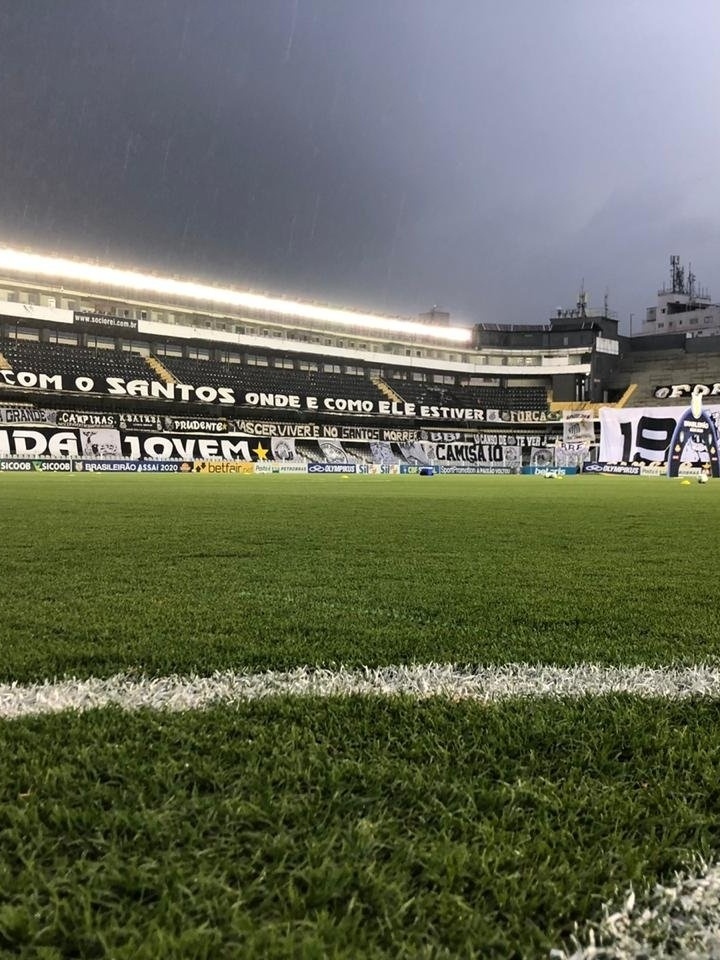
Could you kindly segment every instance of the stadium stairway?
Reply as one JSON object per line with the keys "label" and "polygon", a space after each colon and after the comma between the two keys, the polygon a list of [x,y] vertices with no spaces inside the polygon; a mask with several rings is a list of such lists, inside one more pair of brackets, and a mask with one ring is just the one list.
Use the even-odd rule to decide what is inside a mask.
{"label": "stadium stairway", "polygon": [[620,398],[614,405],[621,408],[626,406],[631,397],[634,395],[638,387],[638,383],[631,383]]}
{"label": "stadium stairway", "polygon": [[12,366],[2,353],[0,353],[0,370],[11,370]]}
{"label": "stadium stairway", "polygon": [[165,383],[174,383],[176,382],[175,378],[159,359],[152,355],[145,358],[147,363],[160,380]]}
{"label": "stadium stairway", "polygon": [[399,394],[394,391],[392,387],[381,378],[377,376],[371,377],[371,381],[376,387],[382,393],[391,401],[399,403],[403,403],[403,399]]}

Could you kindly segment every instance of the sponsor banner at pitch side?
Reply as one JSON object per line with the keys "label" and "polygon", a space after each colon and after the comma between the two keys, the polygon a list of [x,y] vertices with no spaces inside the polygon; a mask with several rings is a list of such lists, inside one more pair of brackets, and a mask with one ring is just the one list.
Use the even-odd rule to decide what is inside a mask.
{"label": "sponsor banner at pitch side", "polygon": [[[597,462],[583,464],[583,473],[592,474],[618,475],[652,477],[668,477],[668,463],[660,462],[649,464],[609,464]],[[683,463],[679,467],[678,476],[697,476],[705,472],[702,467]]]}
{"label": "sponsor banner at pitch side", "polygon": [[532,466],[527,466],[522,468],[522,474],[547,477],[554,476],[569,476],[574,475],[578,472],[576,467],[567,467],[541,466],[536,465]]}
{"label": "sponsor banner at pitch side", "polygon": [[641,468],[639,464],[612,464],[599,461],[597,462],[587,462],[582,465],[582,472],[590,474],[624,475],[641,476]]}
{"label": "sponsor banner at pitch side", "polygon": [[269,462],[263,461],[258,461],[253,464],[255,474],[287,473],[298,474],[298,473],[307,474],[307,465],[301,461],[292,462],[282,461],[273,461]]}
{"label": "sponsor banner at pitch side", "polygon": [[12,472],[19,473],[36,472],[69,473],[73,470],[72,461],[68,460],[46,459],[48,460],[32,460],[2,459],[0,462],[0,472]]}
{"label": "sponsor banner at pitch side", "polygon": [[60,473],[192,473],[194,463],[186,461],[155,461],[115,460],[57,459],[49,458],[47,459],[0,459],[0,472],[27,473],[31,472]]}
{"label": "sponsor banner at pitch side", "polygon": [[438,467],[438,472],[451,475],[478,475],[483,474],[506,475],[510,475],[516,472],[516,468],[501,465],[465,464],[443,464]]}
{"label": "sponsor banner at pitch side", "polygon": [[188,461],[154,461],[132,460],[77,460],[73,462],[74,472],[96,473],[193,473],[193,463]]}
{"label": "sponsor banner at pitch side", "polygon": [[252,475],[255,471],[255,464],[251,462],[238,461],[206,460],[198,460],[194,462],[193,468],[195,473],[220,476],[221,475]]}
{"label": "sponsor banner at pitch side", "polygon": [[424,475],[440,473],[442,469],[438,466],[407,464],[399,464],[399,473],[403,475],[413,475],[424,474]]}
{"label": "sponsor banner at pitch side", "polygon": [[357,472],[357,467],[355,463],[337,463],[311,462],[307,464],[307,472],[311,474],[348,474]]}
{"label": "sponsor banner at pitch side", "polygon": [[[664,463],[656,463],[654,464],[640,465],[640,474],[645,477],[650,476],[654,477],[661,476],[665,477],[668,476],[668,465]],[[677,475],[680,477],[696,477],[706,472],[702,467],[693,465],[686,463],[681,463]]]}

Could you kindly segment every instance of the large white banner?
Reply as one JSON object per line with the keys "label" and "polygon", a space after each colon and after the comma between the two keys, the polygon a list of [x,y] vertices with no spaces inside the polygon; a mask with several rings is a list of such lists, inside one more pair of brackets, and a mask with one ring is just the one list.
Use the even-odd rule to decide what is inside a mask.
{"label": "large white banner", "polygon": [[[688,424],[688,437],[682,437],[682,450],[677,451],[680,460],[684,462],[704,461],[708,456],[707,446],[698,433],[696,442],[692,425],[696,423],[688,406],[671,407],[617,408],[603,407],[600,411],[601,432],[599,460],[608,463],[628,462],[639,459],[649,462],[667,462],[670,458],[670,448],[679,425]],[[714,424],[716,429],[720,428],[720,405],[708,405],[702,409]]]}

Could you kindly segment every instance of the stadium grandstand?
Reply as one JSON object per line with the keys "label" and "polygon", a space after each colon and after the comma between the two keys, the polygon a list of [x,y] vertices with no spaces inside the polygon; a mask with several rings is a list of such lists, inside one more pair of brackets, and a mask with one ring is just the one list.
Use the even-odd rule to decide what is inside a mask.
{"label": "stadium grandstand", "polygon": [[680,334],[619,336],[617,318],[607,309],[591,311],[583,290],[572,310],[559,310],[546,323],[517,326],[498,324],[454,324],[449,314],[436,307],[416,317],[390,316],[94,264],[3,249],[0,260],[0,458],[222,459],[274,464],[286,470],[296,463],[375,465],[384,468],[435,464],[490,472],[550,461],[569,438],[564,423],[571,413],[586,416],[584,443],[574,445],[586,460],[598,457],[600,409],[665,404],[704,383],[708,394],[717,378],[720,336]]}
{"label": "stadium grandstand", "polygon": [[632,405],[654,406],[666,404],[674,399],[671,392],[663,388],[673,384],[713,384],[720,376],[720,333],[714,337],[691,338],[683,334],[636,338],[626,342],[617,369],[608,379],[608,391],[610,395],[620,395],[633,385]]}

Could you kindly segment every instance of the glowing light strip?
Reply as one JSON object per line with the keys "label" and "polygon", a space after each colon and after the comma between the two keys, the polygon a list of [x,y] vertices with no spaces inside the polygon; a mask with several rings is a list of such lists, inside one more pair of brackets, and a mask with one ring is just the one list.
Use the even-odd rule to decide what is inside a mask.
{"label": "glowing light strip", "polygon": [[468,343],[473,335],[469,328],[440,326],[327,307],[183,281],[65,259],[25,253],[7,248],[0,248],[0,270],[18,273],[51,277],[66,281],[71,280],[175,297],[185,301],[200,301],[241,308],[271,312],[285,316],[349,326],[359,326],[388,333],[396,333],[417,336],[429,336],[459,343]]}

